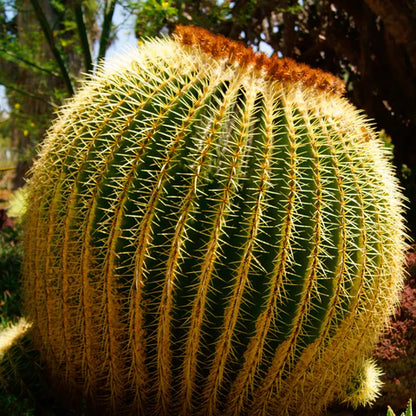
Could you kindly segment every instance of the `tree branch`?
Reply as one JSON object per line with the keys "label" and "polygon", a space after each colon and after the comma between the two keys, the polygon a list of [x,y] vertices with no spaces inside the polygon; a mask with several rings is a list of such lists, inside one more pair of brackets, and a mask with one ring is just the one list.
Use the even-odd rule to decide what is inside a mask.
{"label": "tree branch", "polygon": [[31,92],[12,85],[6,82],[1,78],[0,79],[0,84],[4,86],[7,90],[11,90],[16,92],[24,96],[36,99],[45,103],[49,106],[53,108],[57,108],[57,106],[53,104],[53,103],[42,97],[41,96]]}
{"label": "tree branch", "polygon": [[77,27],[80,38],[82,51],[83,52],[85,69],[86,69],[87,73],[92,73],[93,69],[93,63],[91,53],[91,49],[85,24],[84,18],[84,14],[82,9],[82,5],[80,0],[75,0],[74,10]]}
{"label": "tree branch", "polygon": [[106,51],[108,46],[112,25],[112,21],[115,7],[117,2],[116,0],[111,0],[109,4],[106,0],[105,4],[104,13],[104,17],[101,36],[100,41],[98,57],[98,62],[100,62],[105,56]]}
{"label": "tree branch", "polygon": [[68,72],[63,58],[55,43],[53,33],[51,29],[44,13],[38,1],[39,0],[30,0],[31,3],[43,32],[47,42],[56,61],[60,69],[61,74],[63,78],[66,88],[70,96],[74,95],[74,89]]}
{"label": "tree branch", "polygon": [[40,66],[35,63],[24,58],[12,52],[6,50],[2,48],[0,48],[0,55],[2,54],[7,55],[13,59],[10,59],[4,58],[5,60],[9,61],[19,61],[38,70],[39,71],[51,75],[55,77],[59,77],[60,75],[55,72],[48,69]]}

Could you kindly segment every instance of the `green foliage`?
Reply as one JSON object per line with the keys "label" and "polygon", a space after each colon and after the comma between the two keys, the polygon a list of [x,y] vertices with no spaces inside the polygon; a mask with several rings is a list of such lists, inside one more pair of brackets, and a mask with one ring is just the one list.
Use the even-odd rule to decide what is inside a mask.
{"label": "green foliage", "polygon": [[4,118],[0,117],[0,181],[2,178],[1,173],[1,169],[7,169],[12,167],[16,165],[17,161],[17,153],[15,149],[12,149],[10,136],[8,136],[10,129],[10,120],[8,117]]}
{"label": "green foliage", "polygon": [[[402,416],[411,416],[413,415],[412,410],[412,402],[413,401],[409,400],[407,408],[401,415]],[[387,416],[396,416],[392,409],[389,407],[388,406]]]}
{"label": "green foliage", "polygon": [[0,414],[6,416],[35,416],[34,409],[30,406],[29,401],[27,398],[17,396],[9,393],[5,391],[0,387]]}
{"label": "green foliage", "polygon": [[20,285],[21,281],[20,274],[20,266],[22,254],[21,248],[19,242],[20,228],[9,227],[0,231],[0,328],[8,326],[11,322],[15,322],[20,317],[22,312],[21,308]]}
{"label": "green foliage", "polygon": [[171,0],[146,0],[146,1],[139,2],[137,13],[136,27],[137,26],[136,34],[138,38],[146,38],[157,35],[168,22],[173,23],[177,21],[178,9],[175,2]]}
{"label": "green foliage", "polygon": [[[237,7],[232,3],[227,1],[219,2],[215,0],[205,0],[201,2],[196,2],[193,0],[185,0],[181,1],[175,0],[145,0],[138,2],[132,2],[131,6],[136,12],[136,34],[139,39],[157,36],[164,32],[170,31],[178,24],[189,24],[210,29],[220,28],[230,24],[236,25],[242,28],[248,27],[252,24],[253,18],[253,14],[258,7],[260,2],[257,0],[252,0],[242,3]],[[302,10],[302,6],[297,2],[295,4],[284,7],[275,7],[276,13],[281,12],[296,14]]]}
{"label": "green foliage", "polygon": [[74,2],[66,0],[56,0],[48,2],[36,0],[25,1],[21,0],[12,1],[0,0],[0,84],[4,85],[11,109],[8,136],[11,142],[11,147],[19,151],[19,167],[14,186],[23,184],[22,178],[32,161],[35,146],[43,139],[46,129],[54,115],[55,108],[61,105],[64,99],[70,97],[76,89],[80,74],[92,72],[95,62],[92,57],[94,43],[99,43],[98,57],[94,57],[97,62],[103,59],[106,51],[114,36],[113,13],[117,1],[103,2],[92,0],[82,0]]}

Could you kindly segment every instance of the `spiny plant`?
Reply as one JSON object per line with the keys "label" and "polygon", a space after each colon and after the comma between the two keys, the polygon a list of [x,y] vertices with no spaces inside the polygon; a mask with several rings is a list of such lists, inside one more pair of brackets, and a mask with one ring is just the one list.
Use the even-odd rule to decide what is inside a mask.
{"label": "spiny plant", "polygon": [[344,83],[329,74],[286,59],[270,58],[225,38],[195,27],[178,27],[174,36],[145,42],[137,51],[98,71],[63,109],[49,133],[33,169],[25,225],[25,301],[34,339],[56,388],[68,396],[84,398],[94,413],[147,415],[317,415],[332,401],[346,401],[356,405],[374,400],[378,380],[366,381],[364,375],[378,375],[365,361],[395,306],[402,283],[405,245],[402,200],[386,151],[369,121],[343,97]]}
{"label": "spiny plant", "polygon": [[[411,416],[413,415],[412,410],[412,403],[411,398],[409,401],[406,409],[405,412],[402,413],[401,416]],[[388,406],[387,416],[396,416],[396,415],[393,410],[389,407]]]}
{"label": "spiny plant", "polygon": [[16,415],[33,415],[34,413],[26,397],[21,397],[20,393],[25,390],[25,386],[31,386],[27,390],[32,390],[36,383],[36,373],[31,365],[34,361],[27,352],[31,350],[30,344],[30,340],[25,336],[29,328],[25,320],[22,318],[15,324],[7,327],[0,330],[0,414],[13,416]]}

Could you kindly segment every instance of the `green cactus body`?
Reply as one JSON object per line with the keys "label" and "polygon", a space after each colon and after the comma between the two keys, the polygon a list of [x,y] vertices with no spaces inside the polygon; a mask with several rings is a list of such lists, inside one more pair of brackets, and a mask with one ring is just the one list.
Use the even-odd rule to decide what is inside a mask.
{"label": "green cactus body", "polygon": [[99,412],[145,415],[317,415],[333,400],[348,400],[348,383],[363,365],[395,305],[403,276],[404,232],[401,197],[386,155],[369,122],[342,95],[342,83],[330,75],[286,60],[270,59],[225,39],[196,28],[179,28],[174,38],[148,41],[135,53],[95,75],[65,107],[49,133],[30,179],[30,205],[26,219],[25,297],[35,343],[56,385],[84,398]]}

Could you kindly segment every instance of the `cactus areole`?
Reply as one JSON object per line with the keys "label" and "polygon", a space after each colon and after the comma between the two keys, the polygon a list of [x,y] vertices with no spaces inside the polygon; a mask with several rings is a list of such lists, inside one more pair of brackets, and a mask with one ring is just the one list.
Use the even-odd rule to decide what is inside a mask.
{"label": "cactus areole", "polygon": [[366,360],[395,305],[401,287],[405,231],[402,216],[402,199],[385,150],[369,121],[343,97],[343,83],[331,75],[285,59],[269,58],[230,40],[195,27],[178,27],[174,36],[145,42],[137,51],[98,71],[61,111],[44,144],[30,180],[30,205],[26,218],[24,278],[26,308],[33,327],[33,338],[54,384],[67,395],[84,398],[93,413],[124,415],[318,415],[329,403],[346,401],[356,405],[373,400],[378,382],[364,375],[377,373]]}

